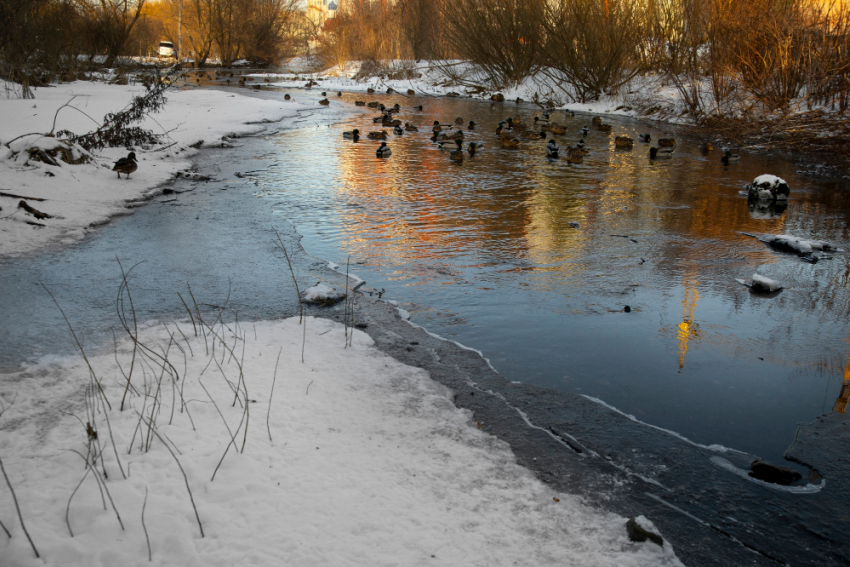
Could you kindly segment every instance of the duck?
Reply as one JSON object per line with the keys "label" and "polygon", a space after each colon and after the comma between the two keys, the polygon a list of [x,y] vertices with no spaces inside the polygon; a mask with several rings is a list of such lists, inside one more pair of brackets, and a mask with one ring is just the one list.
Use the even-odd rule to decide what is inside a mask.
{"label": "duck", "polygon": [[423,109],[423,105],[413,106],[413,110],[422,111]]}
{"label": "duck", "polygon": [[465,122],[463,118],[461,117],[457,117],[456,119],[455,117],[454,123],[455,125],[462,126],[464,123]]}
{"label": "duck", "polygon": [[364,101],[355,101],[355,106],[359,106],[361,107],[366,106],[366,102]]}
{"label": "duck", "polygon": [[324,90],[322,93],[321,91],[321,96],[326,97],[327,95],[327,94]]}
{"label": "duck", "polygon": [[602,125],[602,118],[598,116],[597,116],[592,119],[592,125],[594,126],[598,126]]}
{"label": "duck", "polygon": [[675,144],[675,139],[673,138],[660,138],[658,141],[659,146],[662,147],[673,147]]}
{"label": "duck", "polygon": [[433,125],[432,132],[435,136],[442,132],[442,127],[440,124],[438,120],[435,120]]}
{"label": "duck", "polygon": [[615,147],[623,149],[630,149],[633,147],[634,141],[633,139],[627,136],[617,136],[615,139]]}
{"label": "duck", "polygon": [[406,122],[404,126],[405,131],[412,132],[418,132],[418,127],[409,123],[410,122]]}
{"label": "duck", "polygon": [[704,141],[700,146],[700,150],[703,152],[707,152],[715,150],[713,144],[709,141]]}
{"label": "duck", "polygon": [[353,131],[349,131],[343,132],[343,138],[346,139],[351,139],[354,141],[358,141],[360,137],[360,134],[359,129],[354,129]]}
{"label": "duck", "polygon": [[136,155],[134,152],[130,152],[126,158],[121,158],[117,161],[115,163],[111,171],[117,172],[118,179],[122,173],[126,174],[128,180],[130,175],[130,174],[136,171],[138,167],[136,159]]}
{"label": "duck", "polygon": [[381,144],[376,151],[376,156],[380,158],[389,157],[392,153],[392,152],[389,146],[387,146],[386,142],[381,142]]}
{"label": "duck", "polygon": [[548,130],[554,134],[558,135],[562,135],[566,133],[566,128],[557,124],[552,123],[548,128]]}
{"label": "duck", "polygon": [[550,139],[545,148],[546,156],[550,158],[557,158],[559,155],[559,151],[560,149],[554,138]]}
{"label": "duck", "polygon": [[472,120],[470,120],[467,128],[468,128],[469,131],[474,131],[476,124],[477,123]]}
{"label": "duck", "polygon": [[459,139],[455,140],[457,145],[457,149],[451,151],[449,156],[452,161],[462,162],[464,158],[463,147],[463,141]]}
{"label": "duck", "polygon": [[533,121],[535,126],[539,123],[547,124],[549,122],[548,119],[542,119],[538,116],[535,116],[534,121]]}
{"label": "duck", "polygon": [[501,140],[501,144],[502,148],[510,149],[514,149],[518,148],[520,144],[518,139],[514,138],[507,138],[503,137]]}
{"label": "duck", "polygon": [[373,101],[368,103],[367,102],[367,107],[372,108],[377,108],[379,104],[377,101]]}
{"label": "duck", "polygon": [[576,143],[576,147],[580,149],[584,149],[585,145],[583,138]]}
{"label": "duck", "polygon": [[609,124],[598,124],[596,129],[602,132],[611,132],[613,127]]}
{"label": "duck", "polygon": [[569,151],[567,156],[568,160],[568,163],[573,164],[579,164],[583,162],[583,154],[579,153],[580,152]]}
{"label": "duck", "polygon": [[581,130],[583,138],[584,136],[585,138],[588,134],[589,130],[587,126],[583,126]]}
{"label": "duck", "polygon": [[655,159],[668,158],[672,157],[673,150],[671,148],[667,147],[658,148],[653,146],[650,150],[649,155],[650,159]]}
{"label": "duck", "polygon": [[468,148],[468,152],[470,156],[474,156],[478,149],[479,149],[483,147],[483,143],[470,142]]}
{"label": "duck", "polygon": [[386,131],[382,130],[377,132],[373,131],[368,133],[368,138],[373,139],[377,139],[386,140],[388,136],[388,134]]}
{"label": "duck", "polygon": [[395,135],[402,135],[404,134],[404,130],[400,125],[396,124],[394,127],[393,131]]}
{"label": "duck", "polygon": [[509,117],[506,122],[507,127],[510,129],[525,130],[525,125],[521,123],[520,119],[514,120],[513,118]]}
{"label": "duck", "polygon": [[638,138],[640,142],[646,143],[650,143],[651,141],[651,135],[648,133],[643,133],[638,135]]}
{"label": "duck", "polygon": [[288,94],[285,94],[284,99],[286,100],[290,100],[291,98],[292,97]]}
{"label": "duck", "polygon": [[329,106],[330,103],[328,99],[326,97],[318,102],[319,105],[328,106]]}
{"label": "duck", "polygon": [[337,94],[338,97],[341,97],[342,96],[342,92],[340,90]]}
{"label": "duck", "polygon": [[727,150],[721,160],[722,163],[725,164],[737,163],[739,160],[739,154],[732,154],[731,151]]}

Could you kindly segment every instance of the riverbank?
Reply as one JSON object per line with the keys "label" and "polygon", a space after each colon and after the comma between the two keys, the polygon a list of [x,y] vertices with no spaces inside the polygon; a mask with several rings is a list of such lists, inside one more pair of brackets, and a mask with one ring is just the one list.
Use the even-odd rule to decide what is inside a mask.
{"label": "riverbank", "polygon": [[[106,83],[77,81],[34,90],[35,99],[4,99],[0,100],[0,203],[0,257],[31,253],[55,244],[66,245],[84,238],[88,231],[117,215],[126,214],[133,205],[160,191],[160,186],[177,175],[198,176],[192,169],[191,158],[203,147],[226,147],[235,143],[234,138],[266,131],[272,125],[309,107],[303,103],[263,100],[212,89],[172,90],[167,92],[167,103],[161,112],[150,115],[138,125],[160,136],[160,143],[147,147],[134,147],[139,169],[127,179],[112,171],[113,163],[129,153],[125,148],[107,148],[92,155],[87,163],[72,165],[57,158],[54,165],[30,158],[29,150],[54,143],[46,134],[52,131],[68,130],[80,134],[96,129],[106,114],[120,111],[146,91],[142,85],[111,85]],[[38,213],[32,213],[20,207],[21,200]]]}

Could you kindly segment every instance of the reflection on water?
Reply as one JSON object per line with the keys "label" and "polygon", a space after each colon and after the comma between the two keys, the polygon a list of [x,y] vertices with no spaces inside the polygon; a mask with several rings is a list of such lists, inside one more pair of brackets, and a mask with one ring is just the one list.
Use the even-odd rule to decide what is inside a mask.
{"label": "reflection on water", "polygon": [[[376,160],[374,140],[342,141],[342,129],[381,130],[371,120],[375,113],[353,107],[354,95],[347,95],[328,110],[341,116],[337,125],[298,128],[277,137],[278,165],[254,178],[275,211],[294,220],[310,253],[342,263],[350,256],[353,271],[412,311],[414,320],[437,333],[481,350],[507,378],[598,397],[645,421],[675,430],[702,443],[720,443],[777,459],[792,440],[796,424],[829,410],[841,391],[846,405],[847,378],[850,263],[844,254],[813,264],[773,251],[744,233],[787,233],[830,241],[847,248],[850,201],[846,188],[802,178],[790,162],[743,154],[740,165],[721,166],[720,151],[700,153],[698,140],[679,137],[673,160],[648,160],[648,145],[637,143],[632,151],[614,149],[614,136],[649,130],[653,138],[678,133],[611,116],[612,134],[590,131],[585,140],[591,152],[580,166],[544,158],[544,141],[524,141],[518,150],[499,149],[494,130],[509,115],[529,123],[536,113],[533,107],[442,99],[380,98],[387,104],[400,103],[402,120],[418,125],[421,132],[389,137],[393,156]],[[479,124],[465,139],[485,144],[481,153],[456,164],[429,140],[432,121],[450,122],[458,116]],[[750,206],[738,191],[762,172],[783,176],[793,189],[788,209]],[[756,296],[734,280],[757,273],[782,281],[786,289],[775,297]],[[590,116],[552,115],[568,129],[557,138],[562,147],[577,142]],[[411,108],[422,102],[423,113]]]}

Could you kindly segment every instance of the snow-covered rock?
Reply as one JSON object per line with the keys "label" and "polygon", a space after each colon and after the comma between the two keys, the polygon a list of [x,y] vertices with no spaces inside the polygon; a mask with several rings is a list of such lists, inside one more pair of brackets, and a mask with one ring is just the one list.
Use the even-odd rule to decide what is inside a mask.
{"label": "snow-covered rock", "polygon": [[770,174],[766,174],[758,176],[754,179],[753,183],[746,185],[749,199],[781,201],[786,201],[790,193],[790,189],[784,179]]}
{"label": "snow-covered rock", "polygon": [[316,285],[303,291],[302,296],[303,301],[311,304],[330,305],[340,302],[345,296],[345,294],[323,283],[317,283]]}
{"label": "snow-covered rock", "polygon": [[765,293],[771,293],[779,291],[783,288],[782,284],[776,280],[757,274],[753,274],[751,278],[743,279],[735,279],[740,283],[749,287],[754,291]]}

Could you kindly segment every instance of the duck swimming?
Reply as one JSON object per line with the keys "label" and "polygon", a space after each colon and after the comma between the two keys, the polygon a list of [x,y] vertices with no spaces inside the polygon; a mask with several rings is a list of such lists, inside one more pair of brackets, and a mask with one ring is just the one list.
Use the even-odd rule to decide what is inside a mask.
{"label": "duck swimming", "polygon": [[400,125],[396,124],[393,130],[395,135],[402,135],[404,134],[404,130]]}
{"label": "duck swimming", "polygon": [[662,138],[658,140],[658,142],[659,146],[664,147],[673,147],[675,144],[675,139],[673,138]]}
{"label": "duck swimming", "polygon": [[739,154],[732,154],[731,151],[727,150],[721,160],[722,163],[727,165],[733,163],[737,163],[739,160]]}
{"label": "duck swimming", "polygon": [[631,149],[633,146],[634,140],[627,136],[617,136],[615,139],[615,147],[623,149]]}
{"label": "duck swimming", "polygon": [[354,129],[353,131],[349,131],[343,132],[343,138],[346,139],[351,139],[354,141],[358,141],[360,137],[360,133],[358,129]]}
{"label": "duck swimming", "polygon": [[651,141],[651,135],[647,133],[642,133],[644,134],[639,134],[638,137],[639,141],[645,143],[650,143]]}
{"label": "duck swimming", "polygon": [[117,161],[115,163],[112,170],[116,172],[119,179],[122,172],[127,175],[126,179],[129,179],[130,174],[136,171],[138,166],[136,160],[136,156],[134,152],[130,152],[126,158],[121,158]]}
{"label": "duck swimming", "polygon": [[476,125],[476,124],[474,121],[470,120],[468,126],[468,130],[473,131]]}
{"label": "duck swimming", "polygon": [[547,144],[545,148],[546,156],[550,158],[557,158],[559,155],[559,151],[560,149],[553,137]]}
{"label": "duck swimming", "polygon": [[462,162],[464,158],[463,147],[463,141],[459,139],[455,140],[457,145],[457,149],[450,151],[450,160],[455,161]]}
{"label": "duck swimming", "polygon": [[468,148],[468,152],[470,156],[474,156],[478,149],[479,149],[483,147],[483,143],[470,142]]}
{"label": "duck swimming", "polygon": [[672,157],[673,150],[670,147],[664,148],[651,147],[649,154],[650,159],[659,159],[668,158]]}
{"label": "duck swimming", "polygon": [[368,138],[373,139],[377,139],[386,140],[388,136],[388,132],[381,130],[383,131],[375,132],[369,132],[368,137]]}
{"label": "duck swimming", "polygon": [[376,156],[380,158],[389,157],[392,153],[392,152],[389,146],[387,146],[386,142],[381,142],[380,147],[376,151]]}
{"label": "duck swimming", "polygon": [[589,130],[587,126],[583,126],[581,130],[582,134],[583,137],[587,136]]}
{"label": "duck swimming", "polygon": [[410,122],[406,122],[404,128],[406,131],[411,132],[416,132],[418,131],[418,127],[409,123]]}

